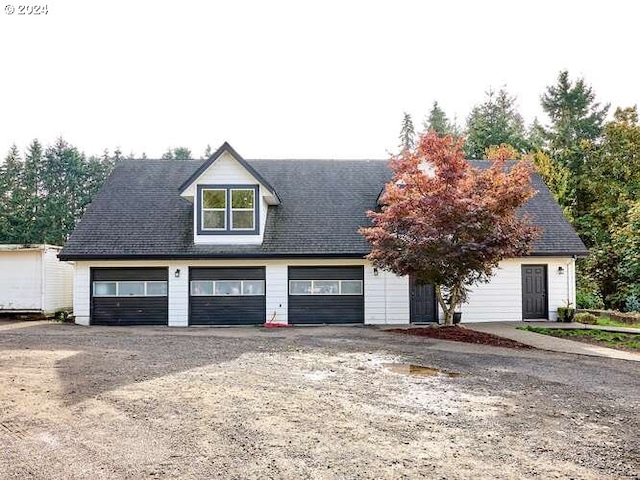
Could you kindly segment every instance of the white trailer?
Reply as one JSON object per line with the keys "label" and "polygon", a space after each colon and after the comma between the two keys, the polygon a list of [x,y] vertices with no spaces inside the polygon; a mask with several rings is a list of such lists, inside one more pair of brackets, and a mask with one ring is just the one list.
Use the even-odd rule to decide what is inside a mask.
{"label": "white trailer", "polygon": [[5,244],[0,246],[0,313],[34,313],[49,316],[58,311],[64,310],[71,311],[73,303],[73,277],[74,267],[72,263],[60,261],[57,256],[62,247],[42,244],[17,245]]}

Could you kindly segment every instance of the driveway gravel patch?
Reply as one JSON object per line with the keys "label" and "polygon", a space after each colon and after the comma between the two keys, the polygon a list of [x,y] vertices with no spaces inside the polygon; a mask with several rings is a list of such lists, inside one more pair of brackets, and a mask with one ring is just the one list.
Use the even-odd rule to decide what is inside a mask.
{"label": "driveway gravel patch", "polygon": [[[638,428],[640,371],[633,362],[528,350],[507,349],[387,333],[364,327],[194,329],[81,327],[57,324],[41,324],[0,331],[0,476],[7,478],[426,478],[636,478],[640,470]],[[459,374],[426,376],[391,371],[387,364],[412,363]]]}

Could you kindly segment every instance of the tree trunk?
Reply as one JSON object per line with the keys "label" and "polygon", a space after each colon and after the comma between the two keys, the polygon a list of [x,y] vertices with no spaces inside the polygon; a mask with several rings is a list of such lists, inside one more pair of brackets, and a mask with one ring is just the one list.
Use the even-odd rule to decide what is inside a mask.
{"label": "tree trunk", "polygon": [[459,301],[460,297],[460,292],[463,286],[457,283],[452,289],[449,298],[449,302],[448,305],[444,298],[442,293],[442,289],[440,285],[435,285],[435,292],[438,303],[442,309],[444,316],[444,325],[453,325],[453,315],[455,311],[455,308]]}

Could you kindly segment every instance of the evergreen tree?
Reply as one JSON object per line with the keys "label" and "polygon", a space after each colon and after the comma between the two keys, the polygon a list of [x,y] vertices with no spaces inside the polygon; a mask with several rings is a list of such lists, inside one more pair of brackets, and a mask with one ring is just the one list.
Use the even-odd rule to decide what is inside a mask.
{"label": "evergreen tree", "polygon": [[117,149],[111,157],[106,149],[103,156],[86,158],[83,154],[60,138],[55,145],[44,150],[37,139],[30,144],[23,161],[15,144],[10,150],[4,162],[0,167],[0,207],[3,213],[0,217],[0,243],[46,243],[63,244],[89,203],[101,187],[116,162],[122,158],[122,154]]}
{"label": "evergreen tree", "polygon": [[202,155],[201,159],[209,159],[213,153],[212,148],[210,144],[207,144],[206,148],[205,148],[203,156]]}
{"label": "evergreen tree", "polygon": [[24,206],[22,202],[24,195],[22,191],[23,165],[19,151],[15,143],[10,149],[6,157],[4,162],[0,167],[0,208],[2,208],[2,214],[0,217],[0,243],[19,244],[26,243],[21,234],[24,220]]}
{"label": "evergreen tree", "polygon": [[592,88],[585,83],[584,78],[572,82],[567,71],[561,71],[556,85],[549,86],[541,97],[541,106],[550,118],[550,125],[543,130],[546,152],[554,161],[568,169],[571,175],[565,196],[559,198],[560,202],[567,207],[570,214],[575,218],[579,217],[585,212],[587,207],[583,201],[582,185],[585,163],[589,149],[598,142],[602,134],[603,126],[609,108],[609,104],[602,106],[598,103]]}
{"label": "evergreen tree", "polygon": [[191,158],[191,150],[186,147],[181,147],[171,148],[171,147],[162,155],[161,159],[166,160],[187,160]]}
{"label": "evergreen tree", "polygon": [[412,149],[415,145],[415,131],[413,122],[410,114],[404,112],[403,117],[402,125],[399,137],[400,141],[399,147],[403,150]]}
{"label": "evergreen tree", "polygon": [[191,150],[186,147],[177,147],[173,149],[174,157],[177,160],[187,160],[191,159],[192,154]]}
{"label": "evergreen tree", "polygon": [[34,139],[29,146],[25,158],[23,184],[25,212],[25,221],[23,233],[26,242],[37,243],[41,240],[41,231],[47,226],[42,224],[40,213],[42,209],[44,200],[44,195],[42,179],[43,175],[43,151],[42,146],[38,140]]}
{"label": "evergreen tree", "polygon": [[490,89],[486,94],[487,98],[484,103],[474,106],[467,120],[467,138],[465,146],[465,152],[468,158],[483,158],[485,151],[490,147],[506,144],[511,146],[521,153],[527,152],[530,147],[527,137],[523,118],[517,109],[516,97],[512,96],[504,88],[496,92]]}
{"label": "evergreen tree", "polygon": [[449,135],[456,137],[460,136],[459,130],[454,122],[450,122],[444,110],[440,108],[437,101],[435,101],[429,114],[423,124],[425,132],[434,131],[440,136]]}

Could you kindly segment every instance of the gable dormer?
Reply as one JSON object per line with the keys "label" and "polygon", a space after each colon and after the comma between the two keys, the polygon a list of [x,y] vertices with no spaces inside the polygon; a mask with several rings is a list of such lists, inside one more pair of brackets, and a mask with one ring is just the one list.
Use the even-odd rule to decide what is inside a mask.
{"label": "gable dormer", "polygon": [[268,206],[280,204],[280,199],[271,185],[245,160],[226,142],[211,157],[206,160],[180,188],[180,195],[193,203],[193,228],[195,244],[262,244]]}

